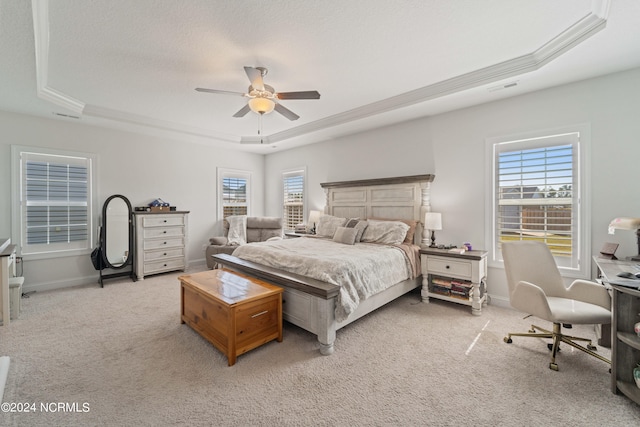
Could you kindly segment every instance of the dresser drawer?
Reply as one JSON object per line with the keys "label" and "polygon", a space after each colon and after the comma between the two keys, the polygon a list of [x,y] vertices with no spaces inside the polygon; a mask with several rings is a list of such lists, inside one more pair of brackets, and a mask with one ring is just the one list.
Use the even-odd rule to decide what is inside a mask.
{"label": "dresser drawer", "polygon": [[172,238],[151,240],[144,240],[143,247],[144,251],[155,249],[168,248],[184,247],[184,240],[181,236],[176,238]]}
{"label": "dresser drawer", "polygon": [[472,263],[468,261],[451,260],[451,259],[435,257],[429,256],[427,260],[427,269],[430,274],[441,274],[447,276],[457,277],[459,278],[470,279],[472,275]]}
{"label": "dresser drawer", "polygon": [[144,274],[152,274],[157,272],[168,271],[179,269],[184,269],[185,265],[184,258],[173,259],[163,260],[151,262],[145,262],[143,269]]}
{"label": "dresser drawer", "polygon": [[178,257],[184,257],[184,248],[176,248],[172,249],[162,250],[144,251],[144,261],[146,262],[151,261],[155,261]]}
{"label": "dresser drawer", "polygon": [[142,220],[142,224],[144,228],[150,227],[173,226],[181,226],[185,225],[184,216],[180,215],[153,215],[148,217],[144,217]]}
{"label": "dresser drawer", "polygon": [[143,232],[143,237],[146,239],[154,238],[169,237],[182,236],[184,235],[184,231],[183,227],[157,227],[155,228],[145,228]]}

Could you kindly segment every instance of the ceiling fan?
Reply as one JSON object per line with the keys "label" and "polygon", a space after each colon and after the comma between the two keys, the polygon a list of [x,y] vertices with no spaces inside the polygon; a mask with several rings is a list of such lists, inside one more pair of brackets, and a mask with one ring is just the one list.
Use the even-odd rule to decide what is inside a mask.
{"label": "ceiling fan", "polygon": [[267,68],[263,67],[251,67],[245,66],[244,69],[251,83],[246,93],[203,88],[195,88],[196,91],[203,92],[241,96],[249,98],[249,100],[245,106],[233,115],[233,117],[244,117],[249,111],[253,111],[261,115],[268,114],[274,110],[281,114],[290,120],[297,120],[299,116],[279,103],[278,100],[320,99],[319,91],[276,92],[272,86],[264,84],[263,78],[268,72]]}

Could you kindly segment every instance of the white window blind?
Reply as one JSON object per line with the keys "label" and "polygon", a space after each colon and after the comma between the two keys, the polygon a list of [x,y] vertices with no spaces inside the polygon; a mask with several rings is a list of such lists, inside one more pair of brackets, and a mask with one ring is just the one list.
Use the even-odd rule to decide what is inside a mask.
{"label": "white window blind", "polygon": [[223,218],[234,215],[248,215],[248,179],[243,177],[233,176],[224,176],[222,180],[222,192]]}
{"label": "white window blind", "polygon": [[305,219],[304,212],[304,184],[305,174],[304,170],[298,170],[283,173],[283,193],[284,197],[283,204],[283,209],[284,229],[289,230],[294,230],[297,224],[304,223]]}
{"label": "white window blind", "polygon": [[91,173],[92,162],[90,158],[29,152],[20,152],[20,195],[20,242],[23,255],[42,253],[59,252],[81,249],[89,249],[92,245],[92,232]]}
{"label": "white window blind", "polygon": [[545,242],[553,253],[559,266],[578,268],[579,258],[578,242],[579,202],[578,146],[579,138],[578,132],[541,138],[501,143],[495,145],[495,191],[497,204],[495,214],[495,232],[496,244],[499,249],[501,242],[516,240],[535,240]]}

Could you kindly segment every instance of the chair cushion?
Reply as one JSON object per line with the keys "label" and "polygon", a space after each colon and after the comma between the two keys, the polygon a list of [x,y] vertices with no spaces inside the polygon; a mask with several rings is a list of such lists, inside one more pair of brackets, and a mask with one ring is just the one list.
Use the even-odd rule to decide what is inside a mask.
{"label": "chair cushion", "polygon": [[554,319],[545,319],[554,322],[576,324],[609,324],[612,320],[612,312],[600,306],[570,299],[555,297],[547,297],[548,304]]}

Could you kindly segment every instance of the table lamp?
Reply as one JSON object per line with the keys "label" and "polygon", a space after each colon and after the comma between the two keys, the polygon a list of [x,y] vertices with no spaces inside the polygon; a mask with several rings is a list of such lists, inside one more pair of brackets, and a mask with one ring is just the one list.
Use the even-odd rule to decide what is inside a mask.
{"label": "table lamp", "polygon": [[316,234],[316,225],[319,221],[319,219],[322,214],[322,212],[318,210],[310,210],[309,215],[308,223],[310,232],[310,234]]}
{"label": "table lamp", "polygon": [[433,248],[437,246],[435,242],[435,230],[442,230],[442,222],[441,213],[427,212],[425,215],[425,229],[430,230],[431,232],[431,243],[429,247]]}
{"label": "table lamp", "polygon": [[609,225],[609,234],[614,234],[616,229],[627,230],[636,230],[638,250],[638,255],[631,257],[631,260],[636,261],[640,261],[640,218],[619,217],[612,220]]}

